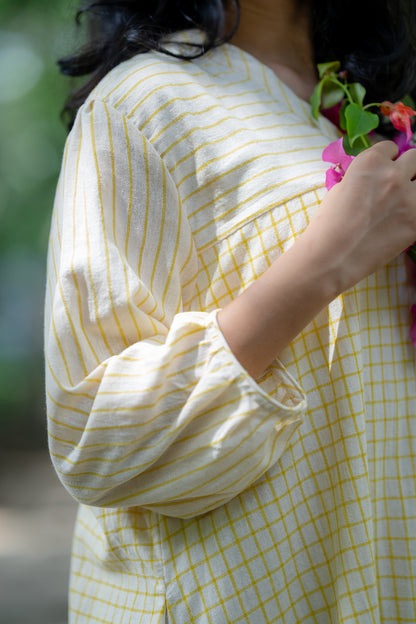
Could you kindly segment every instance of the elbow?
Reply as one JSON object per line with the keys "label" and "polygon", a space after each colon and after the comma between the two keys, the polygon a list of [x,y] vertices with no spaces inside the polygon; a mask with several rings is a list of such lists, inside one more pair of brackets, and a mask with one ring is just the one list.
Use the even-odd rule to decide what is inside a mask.
{"label": "elbow", "polygon": [[114,494],[114,482],[110,475],[106,474],[102,474],[102,465],[98,466],[96,462],[89,459],[78,446],[59,443],[55,440],[50,438],[49,446],[52,463],[59,479],[63,486],[74,500],[81,504],[93,506],[104,507],[108,506],[108,501]]}

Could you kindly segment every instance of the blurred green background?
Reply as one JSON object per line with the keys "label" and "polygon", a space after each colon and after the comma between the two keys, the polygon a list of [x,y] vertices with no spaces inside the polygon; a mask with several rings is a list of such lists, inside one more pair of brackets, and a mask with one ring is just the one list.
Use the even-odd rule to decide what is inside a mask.
{"label": "blurred green background", "polygon": [[65,127],[60,118],[60,111],[70,86],[68,79],[60,76],[55,60],[74,48],[75,38],[73,19],[78,3],[74,0],[0,0],[0,398],[1,448],[26,449],[46,447],[46,426],[43,371],[43,304],[45,285],[45,267],[49,225],[54,194],[66,133]]}
{"label": "blurred green background", "polygon": [[0,0],[0,428],[0,624],[64,624],[67,620],[67,592],[72,529],[77,506],[57,480],[46,451],[47,444],[43,354],[43,308],[46,274],[46,257],[50,219],[66,134],[66,129],[59,116],[70,86],[69,80],[59,75],[56,59],[72,50],[77,45],[73,20],[79,0]]}

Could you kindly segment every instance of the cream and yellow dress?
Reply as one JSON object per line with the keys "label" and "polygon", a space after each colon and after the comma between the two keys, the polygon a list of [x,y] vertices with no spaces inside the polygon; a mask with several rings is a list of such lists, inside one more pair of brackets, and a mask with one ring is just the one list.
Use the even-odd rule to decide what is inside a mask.
{"label": "cream and yellow dress", "polygon": [[[46,360],[48,415],[51,455],[62,482],[80,504],[73,545],[70,597],[70,624],[242,623],[321,624],[416,623],[416,398],[415,349],[409,339],[411,295],[403,255],[338,298],[317,316],[256,382],[234,358],[216,322],[216,313],[265,271],[302,233],[325,193],[322,150],[338,133],[324,117],[314,122],[307,106],[260,61],[228,44],[191,63],[150,51],[117,66],[97,87],[80,110],[66,146],[51,225],[46,304]],[[193,33],[174,37],[178,45]]]}

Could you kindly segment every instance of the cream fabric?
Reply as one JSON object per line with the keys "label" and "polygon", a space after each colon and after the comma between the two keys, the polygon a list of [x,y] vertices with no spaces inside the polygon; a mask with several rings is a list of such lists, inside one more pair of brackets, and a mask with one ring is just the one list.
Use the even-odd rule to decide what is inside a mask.
{"label": "cream fabric", "polygon": [[48,416],[52,460],[64,485],[81,504],[74,537],[70,605],[70,623],[176,623],[381,623],[416,622],[415,591],[416,552],[415,438],[416,420],[415,351],[408,338],[410,295],[403,256],[330,304],[256,382],[243,370],[228,347],[216,323],[216,312],[245,288],[299,237],[324,194],[322,149],[338,135],[327,120],[312,121],[308,108],[266,66],[229,44],[191,63],[154,53],[142,54],[117,67],[103,80],[80,111],[66,147],[51,226],[46,304],[46,356]]}

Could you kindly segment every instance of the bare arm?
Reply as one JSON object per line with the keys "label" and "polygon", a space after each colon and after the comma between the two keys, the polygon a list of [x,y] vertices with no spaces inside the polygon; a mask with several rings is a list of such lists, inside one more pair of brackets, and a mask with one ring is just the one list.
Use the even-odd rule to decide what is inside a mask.
{"label": "bare arm", "polygon": [[397,148],[391,141],[384,141],[367,150],[354,160],[342,182],[330,191],[320,206],[307,229],[288,252],[279,257],[269,269],[243,293],[218,313],[218,321],[225,338],[238,360],[254,378],[258,377],[272,361],[316,315],[331,300],[391,260],[416,239],[416,184],[412,181],[416,174],[416,150],[409,151],[396,160]]}

